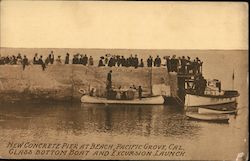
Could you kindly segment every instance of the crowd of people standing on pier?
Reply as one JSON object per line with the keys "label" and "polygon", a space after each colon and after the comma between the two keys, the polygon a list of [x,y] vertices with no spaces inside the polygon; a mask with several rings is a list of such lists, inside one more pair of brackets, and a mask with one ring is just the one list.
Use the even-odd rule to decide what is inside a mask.
{"label": "crowd of people standing on pier", "polygon": [[[115,66],[120,67],[136,67],[134,68],[142,67],[146,66],[145,64],[144,66],[144,61],[143,59],[139,59],[137,55],[135,53],[134,57],[132,54],[128,57],[127,58],[123,56],[117,55],[110,55],[106,54],[105,57],[101,56],[99,61],[98,66],[107,66],[111,67]],[[151,67],[155,66],[156,67],[160,67],[161,65],[161,59],[158,54],[157,56],[153,61],[153,59],[150,55],[148,59],[147,58],[147,67]]]}
{"label": "crowd of people standing on pier", "polygon": [[[100,67],[130,67],[138,68],[143,67],[159,67],[166,66],[168,72],[175,72],[183,74],[197,74],[202,72],[202,66],[203,62],[197,57],[192,60],[188,55],[187,57],[183,56],[177,58],[176,55],[171,56],[165,56],[161,59],[158,54],[154,59],[151,55],[145,61],[139,58],[136,54],[132,56],[132,54],[128,57],[117,55],[106,54],[105,56],[101,56],[98,62],[97,66]],[[0,56],[0,65],[9,64],[13,65],[18,64],[22,64],[24,70],[26,65],[32,64],[37,65],[41,65],[43,70],[50,64],[81,64],[85,66],[94,66],[94,60],[92,56],[87,57],[87,54],[80,54],[78,53],[73,55],[72,61],[70,61],[70,54],[66,53],[65,59],[61,59],[60,55],[55,58],[53,50],[51,51],[45,59],[42,55],[38,55],[38,53],[35,53],[33,60],[29,61],[25,54],[22,57],[21,52],[16,55],[10,56]],[[164,61],[162,61],[165,60],[165,64]]]}

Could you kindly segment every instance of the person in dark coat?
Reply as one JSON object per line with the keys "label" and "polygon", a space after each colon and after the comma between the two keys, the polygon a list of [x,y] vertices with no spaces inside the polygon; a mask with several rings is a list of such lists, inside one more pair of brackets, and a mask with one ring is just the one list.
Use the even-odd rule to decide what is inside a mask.
{"label": "person in dark coat", "polygon": [[[17,63],[20,64],[22,63],[22,58],[21,53],[18,53],[18,56],[16,57],[17,59]],[[9,62],[9,57],[7,55],[8,60]],[[9,63],[8,61],[7,65]]]}
{"label": "person in dark coat", "polygon": [[202,72],[202,65],[203,63],[198,57],[196,58],[197,60],[198,65],[197,63],[198,68],[197,66],[198,70],[197,68],[199,74],[200,73]]}
{"label": "person in dark coat", "polygon": [[[203,95],[204,95],[207,85],[207,83],[206,79],[202,76],[201,83],[201,89],[200,94]],[[220,93],[220,88],[219,91]]]}
{"label": "person in dark coat", "polygon": [[185,57],[186,56],[182,56],[181,61],[181,70],[180,68],[181,73],[186,74],[186,69],[187,61]]}
{"label": "person in dark coat", "polygon": [[171,70],[171,60],[169,58],[171,57],[167,56],[165,57],[166,59],[166,63],[167,71],[170,72],[171,72],[172,68]]}
{"label": "person in dark coat", "polygon": [[117,55],[117,65],[119,68],[122,64],[121,58],[120,55]]}
{"label": "person in dark coat", "polygon": [[85,67],[88,63],[88,58],[86,54],[85,54],[83,58],[83,64]]}
{"label": "person in dark coat", "polygon": [[17,60],[16,56],[13,55],[12,58],[12,60],[11,64],[17,64]]}
{"label": "person in dark coat", "polygon": [[81,58],[79,53],[77,53],[76,56],[76,64],[80,64],[80,58]]}
{"label": "person in dark coat", "polygon": [[158,54],[157,57],[156,57],[154,62],[154,66],[159,67],[160,67],[161,63],[161,59]]}
{"label": "person in dark coat", "polygon": [[135,68],[138,68],[139,64],[139,61],[137,55],[135,55],[134,60],[133,62],[135,63],[133,63]]}
{"label": "person in dark coat", "polygon": [[107,80],[108,82],[112,82],[112,70],[110,70],[107,76]]}
{"label": "person in dark coat", "polygon": [[144,67],[144,63],[142,58],[140,61],[140,63],[139,67]]}
{"label": "person in dark coat", "polygon": [[[216,86],[219,90],[220,93],[221,91],[221,83],[222,82],[218,81],[216,82]],[[207,83],[207,82],[206,81],[206,83]]]}
{"label": "person in dark coat", "polygon": [[128,57],[125,61],[125,67],[129,67],[130,66],[129,62],[129,58]]}
{"label": "person in dark coat", "polygon": [[171,72],[177,72],[178,71],[178,67],[179,61],[180,60],[176,59],[176,55],[173,55],[171,59],[171,70],[172,68]]}
{"label": "person in dark coat", "polygon": [[25,68],[28,64],[28,59],[25,54],[24,57],[22,61],[23,69],[24,71],[25,69]]}
{"label": "person in dark coat", "polygon": [[142,88],[143,87],[139,86],[138,91],[139,99],[143,98],[142,97]]}
{"label": "person in dark coat", "polygon": [[48,56],[45,60],[45,65],[47,65],[51,62],[50,61]]}
{"label": "person in dark coat", "polygon": [[0,54],[0,65],[4,65],[4,56],[3,58]]}
{"label": "person in dark coat", "polygon": [[153,60],[151,56],[149,56],[149,58],[147,60],[147,65],[148,67],[152,67]]}
{"label": "person in dark coat", "polygon": [[52,50],[51,53],[49,55],[49,59],[51,64],[55,63],[54,62],[54,54]]}
{"label": "person in dark coat", "polygon": [[23,60],[22,59],[22,57],[20,53],[18,53],[17,59]]}
{"label": "person in dark coat", "polygon": [[45,70],[46,66],[42,58],[42,55],[41,55],[38,61],[39,63],[42,67],[43,71]]}
{"label": "person in dark coat", "polygon": [[93,66],[94,65],[94,61],[92,56],[90,56],[89,59],[89,66]]}
{"label": "person in dark coat", "polygon": [[9,64],[10,60],[9,56],[6,56],[4,59],[4,64]]}
{"label": "person in dark coat", "polygon": [[198,65],[199,65],[196,59],[194,59],[192,63],[193,74],[197,74],[198,72]]}
{"label": "person in dark coat", "polygon": [[107,75],[107,87],[106,85],[107,93],[107,98],[109,99],[111,97],[112,87],[112,70],[110,70],[110,71]]}
{"label": "person in dark coat", "polygon": [[123,55],[121,58],[121,64],[122,66],[126,66],[126,60]]}
{"label": "person in dark coat", "polygon": [[73,55],[72,64],[77,64],[77,56],[75,55]]}
{"label": "person in dark coat", "polygon": [[191,66],[191,61],[189,56],[187,56],[186,65],[186,69],[187,67],[186,72],[188,74],[190,74],[190,70],[192,69]]}
{"label": "person in dark coat", "polygon": [[104,62],[103,64],[103,59],[105,58],[101,57],[98,64],[98,67],[105,66]]}
{"label": "person in dark coat", "polygon": [[109,61],[108,64],[109,67],[113,67],[114,65],[114,61],[115,63],[114,57],[112,56]]}
{"label": "person in dark coat", "polygon": [[67,53],[65,59],[65,64],[69,64],[69,53]]}
{"label": "person in dark coat", "polygon": [[83,64],[83,54],[80,55],[79,64]]}
{"label": "person in dark coat", "polygon": [[107,53],[105,56],[104,62],[106,67],[107,65],[108,67],[108,60],[109,62],[108,55]]}

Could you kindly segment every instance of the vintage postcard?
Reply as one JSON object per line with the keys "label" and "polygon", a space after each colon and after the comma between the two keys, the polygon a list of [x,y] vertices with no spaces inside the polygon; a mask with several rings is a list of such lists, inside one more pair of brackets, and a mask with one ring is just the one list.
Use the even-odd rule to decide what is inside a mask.
{"label": "vintage postcard", "polygon": [[234,160],[241,161],[248,160],[248,33],[248,4],[240,2],[172,2],[98,1],[9,1],[1,0],[0,5],[0,140],[0,159],[74,159],[87,160],[91,159],[110,160]]}

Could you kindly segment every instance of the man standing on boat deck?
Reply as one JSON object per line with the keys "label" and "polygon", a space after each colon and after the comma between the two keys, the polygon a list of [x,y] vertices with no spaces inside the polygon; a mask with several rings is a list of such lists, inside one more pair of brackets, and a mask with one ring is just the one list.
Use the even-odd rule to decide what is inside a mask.
{"label": "man standing on boat deck", "polygon": [[141,101],[142,95],[142,87],[140,85],[138,89],[139,98]]}
{"label": "man standing on boat deck", "polygon": [[112,71],[111,69],[107,76],[107,88],[106,86],[107,92],[107,98],[110,98],[110,96],[112,88]]}

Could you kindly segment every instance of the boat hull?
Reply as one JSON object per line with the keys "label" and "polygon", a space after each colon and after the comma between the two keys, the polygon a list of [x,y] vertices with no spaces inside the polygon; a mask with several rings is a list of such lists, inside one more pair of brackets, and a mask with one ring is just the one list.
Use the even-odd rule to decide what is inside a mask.
{"label": "boat hull", "polygon": [[82,103],[95,104],[123,104],[140,105],[162,105],[164,102],[164,98],[161,96],[156,96],[148,98],[137,99],[129,100],[109,100],[105,98],[92,97],[92,96],[85,95],[81,97],[81,101]]}
{"label": "boat hull", "polygon": [[186,115],[187,116],[192,119],[205,121],[218,122],[228,122],[229,120],[229,115],[227,114],[202,114],[187,112]]}
{"label": "boat hull", "polygon": [[186,112],[194,112],[198,113],[199,109],[200,108],[204,108],[213,110],[224,111],[233,111],[237,110],[237,103],[235,102],[231,103],[230,103],[218,105],[214,105],[198,106],[186,106],[184,107]]}
{"label": "boat hull", "polygon": [[236,102],[236,97],[216,97],[202,96],[190,94],[186,94],[185,99],[185,106],[190,107],[204,106],[219,105],[231,103]]}
{"label": "boat hull", "polygon": [[203,108],[199,108],[198,111],[199,114],[236,114],[237,112],[237,110],[224,110],[226,111],[218,110]]}

